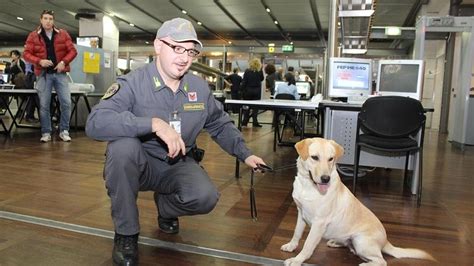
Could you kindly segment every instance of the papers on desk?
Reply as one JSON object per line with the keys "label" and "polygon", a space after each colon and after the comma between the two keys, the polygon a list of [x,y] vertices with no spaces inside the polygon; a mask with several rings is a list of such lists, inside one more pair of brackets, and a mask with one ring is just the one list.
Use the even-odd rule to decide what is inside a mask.
{"label": "papers on desk", "polygon": [[84,92],[94,92],[95,88],[96,87],[92,84],[80,83],[68,83],[68,86],[71,91]]}
{"label": "papers on desk", "polygon": [[2,89],[9,90],[14,89],[15,85],[11,84],[8,84],[4,83],[6,84],[0,84],[0,89]]}

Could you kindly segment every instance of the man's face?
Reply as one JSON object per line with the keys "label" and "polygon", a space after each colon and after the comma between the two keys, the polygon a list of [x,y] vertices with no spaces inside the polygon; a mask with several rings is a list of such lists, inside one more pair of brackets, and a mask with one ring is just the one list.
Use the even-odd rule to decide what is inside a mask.
{"label": "man's face", "polygon": [[[181,54],[175,52],[174,49],[169,46],[162,41],[157,38],[154,43],[155,51],[158,56],[158,59],[161,67],[161,71],[165,73],[159,73],[165,75],[169,79],[177,80],[181,78],[190,67],[194,58],[189,56],[187,51]],[[191,42],[182,42],[178,43],[173,41],[169,38],[164,38],[163,40],[171,45],[178,46],[182,47],[186,49],[195,49],[195,43],[190,41]]]}
{"label": "man's face", "polygon": [[48,14],[43,14],[41,17],[40,22],[42,26],[45,30],[51,30],[53,28],[54,22],[54,17],[52,15]]}

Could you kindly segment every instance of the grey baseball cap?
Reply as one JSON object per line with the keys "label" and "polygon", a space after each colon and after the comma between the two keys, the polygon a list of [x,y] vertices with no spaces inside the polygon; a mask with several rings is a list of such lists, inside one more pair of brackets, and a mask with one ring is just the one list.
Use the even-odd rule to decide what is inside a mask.
{"label": "grey baseball cap", "polygon": [[178,42],[192,41],[197,43],[200,47],[196,47],[200,50],[203,46],[202,43],[198,40],[197,35],[193,26],[191,22],[185,19],[181,18],[175,18],[164,22],[157,32],[156,38],[159,39],[167,37],[170,37],[173,41]]}

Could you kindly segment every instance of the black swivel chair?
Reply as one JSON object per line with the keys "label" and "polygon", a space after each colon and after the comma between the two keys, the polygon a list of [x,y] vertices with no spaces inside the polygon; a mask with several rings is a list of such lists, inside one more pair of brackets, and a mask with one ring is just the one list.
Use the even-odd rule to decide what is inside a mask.
{"label": "black swivel chair", "polygon": [[[409,154],[413,152],[418,152],[419,172],[419,178],[417,196],[417,206],[420,206],[421,201],[422,181],[423,138],[426,118],[422,104],[418,100],[406,97],[396,96],[381,96],[370,98],[363,104],[357,120],[354,167],[353,192],[355,195],[361,147],[384,152],[401,153],[405,153],[406,157],[404,177],[404,185],[407,180]],[[417,132],[421,132],[421,137],[419,142],[416,136]]]}

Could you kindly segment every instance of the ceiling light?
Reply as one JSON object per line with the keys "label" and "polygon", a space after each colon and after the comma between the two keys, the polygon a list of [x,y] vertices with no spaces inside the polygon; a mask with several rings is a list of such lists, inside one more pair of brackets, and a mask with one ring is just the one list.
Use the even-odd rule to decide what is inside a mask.
{"label": "ceiling light", "polygon": [[17,17],[17,20],[19,20],[23,21],[23,18],[21,17]]}
{"label": "ceiling light", "polygon": [[271,11],[267,6],[266,10],[269,14]]}
{"label": "ceiling light", "polygon": [[278,24],[278,21],[275,20],[274,23],[277,24]]}
{"label": "ceiling light", "polygon": [[199,20],[197,23],[198,25],[202,25],[202,24]]}
{"label": "ceiling light", "polygon": [[185,10],[180,11],[184,14],[187,14],[187,11]]}
{"label": "ceiling light", "polygon": [[295,43],[291,42],[289,43],[292,45]]}
{"label": "ceiling light", "polygon": [[109,13],[110,18],[111,17],[114,17],[116,15],[113,13]]}
{"label": "ceiling light", "polygon": [[391,36],[397,36],[401,35],[401,28],[399,27],[386,27],[385,30],[385,34]]}
{"label": "ceiling light", "polygon": [[232,44],[232,42],[230,41],[228,41],[228,44]]}
{"label": "ceiling light", "polygon": [[145,44],[149,44],[149,41],[145,41]]}
{"label": "ceiling light", "polygon": [[130,26],[133,27],[135,26],[133,23],[129,23]]}
{"label": "ceiling light", "polygon": [[276,45],[273,43],[268,43],[269,48],[270,47],[274,47]]}

